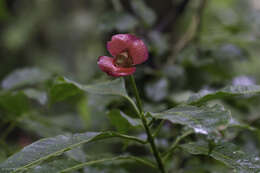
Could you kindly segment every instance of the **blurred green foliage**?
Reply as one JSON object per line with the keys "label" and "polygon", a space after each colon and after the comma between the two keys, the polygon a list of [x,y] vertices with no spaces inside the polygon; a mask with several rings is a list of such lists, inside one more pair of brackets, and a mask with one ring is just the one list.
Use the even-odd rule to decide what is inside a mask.
{"label": "blurred green foliage", "polygon": [[[112,85],[112,89],[107,86],[103,86],[93,89],[91,84],[112,79],[101,72],[97,65],[97,57],[108,54],[106,43],[115,33],[134,33],[145,41],[149,49],[149,58],[148,62],[138,67],[136,72],[137,84],[144,102],[144,110],[152,112],[162,111],[184,103],[188,100],[195,103],[206,102],[210,107],[216,104],[223,104],[226,110],[231,110],[234,126],[228,128],[212,138],[234,143],[247,153],[260,154],[260,132],[259,97],[242,91],[221,89],[228,85],[250,85],[259,84],[260,76],[260,39],[260,3],[256,0],[166,0],[162,2],[154,0],[81,0],[74,1],[63,0],[1,0],[0,5],[0,79],[1,83],[0,98],[0,162],[19,150],[24,146],[44,137],[51,137],[61,134],[68,134],[89,131],[98,131],[116,130],[140,136],[145,136],[139,129],[129,128],[138,124],[133,108],[129,108],[126,99],[112,96],[101,96],[83,91],[100,92],[112,92],[125,97],[125,88]],[[187,148],[188,152],[178,149],[174,152],[174,156],[166,165],[170,172],[183,173],[195,172],[199,173],[218,172],[227,173],[232,171],[223,164],[208,157],[204,150],[195,150],[202,140],[213,140],[199,135],[193,135],[185,141],[194,141],[180,146],[184,148],[191,144],[195,149]],[[108,153],[114,155],[126,152],[137,156],[146,157],[148,152],[143,146],[126,141],[122,143],[112,141],[87,145],[88,150],[83,146],[78,153],[86,152],[83,157],[93,156],[98,153]],[[95,173],[104,170],[108,172],[141,172],[145,170],[152,173],[153,169],[130,162],[113,162],[113,166],[109,167],[105,164],[100,166],[95,165],[80,171]],[[159,134],[157,143],[162,149],[170,145],[173,140],[188,128],[178,125],[172,125],[166,121]],[[83,155],[72,156],[67,153],[57,160],[57,164],[65,163],[73,157],[73,163]],[[52,166],[53,162],[47,160],[45,166]],[[216,158],[213,152],[212,157],[222,162],[223,158]],[[200,154],[197,158],[187,153]],[[124,113],[130,116],[126,121]],[[158,127],[159,122],[155,122],[153,126]],[[81,85],[72,81],[77,81],[85,85]],[[248,87],[246,92],[253,91]],[[122,169],[118,170],[118,164]],[[199,93],[190,97],[194,93]]]}

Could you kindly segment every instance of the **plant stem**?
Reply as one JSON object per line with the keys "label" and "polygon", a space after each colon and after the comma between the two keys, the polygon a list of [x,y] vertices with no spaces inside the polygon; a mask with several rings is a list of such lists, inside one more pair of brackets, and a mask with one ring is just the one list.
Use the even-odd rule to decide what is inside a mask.
{"label": "plant stem", "polygon": [[161,120],[161,121],[157,128],[153,134],[154,139],[159,133],[165,121],[166,120]]}
{"label": "plant stem", "polygon": [[178,137],[177,138],[171,146],[170,149],[163,154],[163,160],[166,161],[167,161],[170,156],[171,156],[174,151],[178,146],[178,145],[180,142],[182,140],[188,136],[194,133],[193,132],[192,130],[189,131],[185,132],[185,133]]}
{"label": "plant stem", "polygon": [[138,110],[139,108],[139,116],[142,121],[144,127],[147,135],[148,141],[150,145],[153,152],[153,154],[156,160],[158,167],[161,172],[162,173],[166,173],[166,171],[160,154],[155,144],[154,138],[148,125],[147,119],[146,119],[143,111],[142,104],[138,90],[136,86],[136,83],[133,75],[131,75],[130,78],[130,82],[133,89],[134,94],[136,99]]}
{"label": "plant stem", "polygon": [[130,78],[130,82],[133,89],[134,94],[136,99],[138,110],[139,108],[139,114],[143,114],[143,111],[141,99],[137,88],[135,80],[133,75],[131,75]]}
{"label": "plant stem", "polygon": [[158,165],[158,167],[161,171],[162,173],[166,173],[163,163],[162,159],[158,150],[155,144],[154,139],[148,126],[146,118],[145,119],[143,112],[141,115],[143,124],[148,137],[148,140],[152,149],[153,153]]}

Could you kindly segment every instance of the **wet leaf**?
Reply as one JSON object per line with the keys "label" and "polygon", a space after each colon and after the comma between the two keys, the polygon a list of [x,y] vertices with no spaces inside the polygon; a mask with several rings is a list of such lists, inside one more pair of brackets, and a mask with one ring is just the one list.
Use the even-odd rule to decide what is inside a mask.
{"label": "wet leaf", "polygon": [[230,122],[231,116],[229,111],[225,110],[222,106],[218,105],[217,105],[210,107],[206,106],[202,107],[189,106],[187,105],[185,106],[181,106],[177,107],[158,113],[151,113],[151,115],[155,118],[168,120],[173,123],[181,124],[193,129],[196,133],[204,134],[206,135],[213,132],[217,132],[220,129],[227,127],[229,122]]}
{"label": "wet leaf", "polygon": [[259,94],[260,92],[260,86],[258,85],[240,85],[236,86],[229,86],[222,89],[216,91],[206,90],[202,90],[200,93],[196,94],[193,95],[189,98],[188,103],[194,105],[200,105],[205,102],[215,99],[219,99],[227,97],[238,96],[249,96],[255,94]]}
{"label": "wet leaf", "polygon": [[[56,173],[61,171],[67,168],[68,168],[72,167],[80,163],[72,159],[64,158],[60,158],[58,159],[49,161],[40,165],[39,165],[32,169],[27,172],[32,173]],[[77,172],[75,171],[71,172],[73,173]]]}
{"label": "wet leaf", "polygon": [[116,137],[120,137],[120,135],[115,133],[109,132],[86,132],[88,133],[61,135],[55,137],[42,139],[24,148],[19,152],[11,156],[7,160],[0,164],[0,173],[11,173],[26,170],[31,167],[35,165],[52,157],[59,156],[65,152],[84,144],[92,142],[99,140]]}
{"label": "wet leaf", "polygon": [[40,103],[41,105],[45,105],[47,102],[47,96],[46,92],[40,91],[34,89],[28,88],[30,89],[26,89],[23,91],[26,96],[31,99],[33,99]]}
{"label": "wet leaf", "polygon": [[81,88],[84,90],[88,92],[96,94],[109,95],[117,95],[125,97],[127,96],[127,92],[125,87],[124,80],[121,78],[106,82],[104,82],[91,85],[87,85]]}
{"label": "wet leaf", "polygon": [[[80,169],[84,167],[89,166],[95,164],[103,164],[107,162],[110,162],[111,164],[115,164],[116,161],[131,162],[139,162],[140,164],[148,166],[154,169],[156,168],[156,167],[153,162],[144,158],[132,156],[125,155],[121,155],[121,156],[112,157],[108,158],[104,158],[93,160],[88,161],[77,165],[74,167],[68,168],[61,171],[58,173],[65,173]],[[118,168],[117,166],[117,170],[116,172],[118,172]],[[110,169],[112,168],[113,170],[113,167],[110,167]],[[86,172],[90,172],[90,171],[88,171]],[[92,172],[93,172],[92,170],[91,171]],[[112,171],[114,172],[116,171]]]}
{"label": "wet leaf", "polygon": [[122,112],[121,112],[118,110],[111,110],[108,115],[111,123],[114,125],[119,132],[126,133],[131,127],[141,125],[141,122],[137,119],[132,118],[126,115]]}
{"label": "wet leaf", "polygon": [[55,126],[50,122],[44,123],[36,120],[24,119],[20,122],[20,128],[22,128],[28,131],[30,131],[37,135],[41,137],[49,137],[65,133],[65,131],[60,128],[61,127]]}
{"label": "wet leaf", "polygon": [[125,86],[124,80],[121,78],[110,81],[89,85],[83,85],[75,82],[64,77],[58,77],[52,86],[49,92],[50,102],[53,103],[64,100],[72,96],[79,94],[83,92],[86,92],[94,94],[118,96],[124,97],[127,101],[129,101],[132,106],[136,111],[138,109],[137,108],[134,102],[128,95]]}
{"label": "wet leaf", "polygon": [[249,154],[242,151],[236,146],[230,143],[225,143],[217,144],[209,153],[208,145],[207,143],[201,142],[199,143],[189,143],[181,145],[181,149],[182,148],[192,154],[197,155],[208,155],[213,158],[236,170],[237,172],[242,173],[258,173],[260,170],[260,157],[257,157]]}
{"label": "wet leaf", "polygon": [[57,102],[62,101],[70,97],[78,94],[82,92],[81,90],[81,86],[80,85],[69,80],[63,77],[58,77],[54,82],[50,89],[49,93],[50,103],[54,103]]}
{"label": "wet leaf", "polygon": [[51,88],[49,93],[51,100],[52,103],[55,102],[64,100],[69,97],[80,93],[84,91],[87,92],[96,94],[109,95],[117,95],[125,97],[127,97],[127,93],[125,87],[124,81],[121,79],[117,79],[112,81],[106,82],[90,85],[82,85],[66,78],[64,77],[60,77],[55,80],[55,81],[52,87]]}

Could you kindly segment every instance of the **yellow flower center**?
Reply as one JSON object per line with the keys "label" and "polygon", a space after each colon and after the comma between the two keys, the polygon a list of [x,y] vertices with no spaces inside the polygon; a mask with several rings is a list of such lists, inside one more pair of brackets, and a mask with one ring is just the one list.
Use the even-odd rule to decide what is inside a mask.
{"label": "yellow flower center", "polygon": [[117,66],[122,67],[131,67],[133,63],[132,60],[133,59],[129,56],[128,52],[124,52],[120,53],[120,54],[116,56],[114,61]]}

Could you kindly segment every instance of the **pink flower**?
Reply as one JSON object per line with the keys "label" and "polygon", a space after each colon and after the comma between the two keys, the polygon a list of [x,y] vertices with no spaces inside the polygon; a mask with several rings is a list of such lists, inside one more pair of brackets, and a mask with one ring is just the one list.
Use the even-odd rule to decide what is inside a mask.
{"label": "pink flower", "polygon": [[117,34],[112,37],[112,40],[107,43],[107,48],[110,53],[114,58],[112,58],[107,56],[103,56],[99,57],[98,62],[98,64],[101,70],[112,76],[117,77],[130,75],[134,73],[136,69],[135,65],[140,64],[144,62],[148,59],[148,51],[146,46],[142,40],[133,35],[129,34]]}

